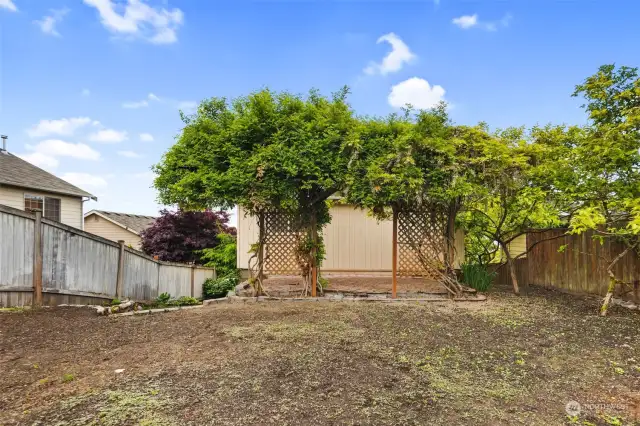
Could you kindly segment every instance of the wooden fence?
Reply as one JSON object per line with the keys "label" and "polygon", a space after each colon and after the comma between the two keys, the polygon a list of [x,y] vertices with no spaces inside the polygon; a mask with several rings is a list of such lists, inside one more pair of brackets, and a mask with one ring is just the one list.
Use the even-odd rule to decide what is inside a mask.
{"label": "wooden fence", "polygon": [[[519,281],[523,285],[528,284],[554,288],[574,293],[605,295],[609,281],[606,269],[611,261],[625,249],[621,244],[606,238],[602,243],[593,239],[593,232],[588,232],[578,235],[565,235],[566,229],[552,229],[540,232],[530,232],[527,236],[527,247],[532,247],[526,258],[516,260],[516,269]],[[632,288],[628,288],[626,292],[615,296],[640,302],[640,258],[636,253],[630,252],[617,262],[614,271],[617,278],[632,283]],[[507,267],[503,266],[499,270],[496,282],[511,285]]]}
{"label": "wooden fence", "polygon": [[202,285],[207,278],[215,277],[215,269],[175,263],[157,261],[143,253],[125,246],[123,242],[117,243],[63,224],[42,218],[39,212],[33,214],[0,205],[0,306],[23,306],[38,303],[45,305],[55,305],[63,303],[100,303],[117,297],[151,301],[164,291],[174,297],[186,296],[201,297]]}

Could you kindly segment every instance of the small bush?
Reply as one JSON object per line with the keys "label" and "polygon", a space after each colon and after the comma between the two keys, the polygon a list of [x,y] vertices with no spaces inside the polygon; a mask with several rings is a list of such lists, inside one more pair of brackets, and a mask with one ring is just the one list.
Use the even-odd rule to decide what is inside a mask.
{"label": "small bush", "polygon": [[176,306],[182,306],[197,305],[201,303],[196,298],[187,296],[183,296],[177,299],[171,299],[168,303],[167,301],[167,305]]}
{"label": "small bush", "polygon": [[171,299],[171,297],[169,293],[164,292],[157,297],[156,302],[159,305],[166,305]]}
{"label": "small bush", "polygon": [[210,278],[205,281],[203,285],[203,296],[205,299],[218,298],[225,297],[229,291],[234,289],[237,284],[239,280],[235,274],[231,274],[226,276],[222,277],[216,279]]}
{"label": "small bush", "polygon": [[492,286],[493,279],[497,276],[495,272],[489,272],[485,266],[477,264],[463,264],[461,266],[463,283],[478,291],[485,292]]}
{"label": "small bush", "polygon": [[170,294],[165,292],[159,295],[154,302],[148,307],[156,307],[160,308],[170,306],[183,306],[196,305],[201,304],[199,300],[193,297],[185,296],[180,297],[176,299],[172,298]]}

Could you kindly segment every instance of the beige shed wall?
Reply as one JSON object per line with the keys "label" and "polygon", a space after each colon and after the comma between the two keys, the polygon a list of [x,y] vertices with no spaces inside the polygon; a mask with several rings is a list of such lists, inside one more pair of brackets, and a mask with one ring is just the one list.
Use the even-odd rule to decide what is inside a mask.
{"label": "beige shed wall", "polygon": [[[345,205],[333,206],[331,212],[332,219],[330,224],[326,226],[323,232],[326,249],[326,257],[321,268],[325,271],[391,271],[392,243],[392,221],[379,222],[368,216],[365,210],[356,209],[352,206]],[[244,214],[243,210],[238,208],[238,246],[237,267],[243,269],[247,269],[250,246],[258,240],[258,227],[256,219]],[[459,230],[456,234],[456,258],[455,267],[459,266],[464,257],[464,234]]]}
{"label": "beige shed wall", "polygon": [[120,240],[124,240],[126,245],[136,249],[140,249],[141,239],[138,235],[119,226],[95,214],[89,214],[84,220],[85,231],[102,237],[116,242]]}
{"label": "beige shed wall", "polygon": [[61,199],[61,222],[68,225],[82,230],[83,216],[83,205],[81,197],[74,197],[61,195],[42,191],[25,189],[0,185],[0,204],[15,208],[24,211],[24,195],[45,196]]}

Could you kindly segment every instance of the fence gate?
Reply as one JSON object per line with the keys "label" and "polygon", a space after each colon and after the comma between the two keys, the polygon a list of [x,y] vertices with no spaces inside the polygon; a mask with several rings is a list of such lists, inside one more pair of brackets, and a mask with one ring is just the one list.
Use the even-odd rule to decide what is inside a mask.
{"label": "fence gate", "polygon": [[264,213],[265,224],[264,247],[264,271],[266,274],[283,275],[300,275],[301,269],[296,254],[296,248],[299,242],[300,233],[299,228],[291,216],[279,213]]}

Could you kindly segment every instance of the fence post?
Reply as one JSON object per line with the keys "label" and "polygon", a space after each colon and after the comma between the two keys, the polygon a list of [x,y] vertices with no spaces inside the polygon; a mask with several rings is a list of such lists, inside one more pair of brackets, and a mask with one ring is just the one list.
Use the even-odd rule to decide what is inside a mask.
{"label": "fence post", "polygon": [[195,283],[195,264],[192,264],[191,267],[191,271],[190,284],[191,288],[190,289],[191,297],[194,297]]}
{"label": "fence post", "polygon": [[42,215],[42,210],[35,210],[34,235],[34,248],[33,271],[33,294],[34,298],[33,303],[36,307],[42,306],[42,277],[43,263],[42,240],[42,221],[41,223]]}
{"label": "fence post", "polygon": [[118,240],[119,249],[118,260],[117,274],[116,289],[116,297],[119,298],[123,295],[124,279],[124,264],[125,244],[125,240]]}

